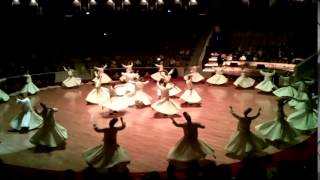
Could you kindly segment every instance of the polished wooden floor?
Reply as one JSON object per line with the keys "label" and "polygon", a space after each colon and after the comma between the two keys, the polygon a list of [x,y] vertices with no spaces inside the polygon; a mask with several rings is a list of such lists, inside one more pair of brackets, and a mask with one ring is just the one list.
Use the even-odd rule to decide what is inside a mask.
{"label": "polished wooden floor", "polygon": [[[59,108],[59,110],[56,114],[56,120],[68,130],[69,136],[65,149],[57,150],[49,152],[41,151],[36,151],[32,144],[29,143],[29,139],[36,131],[32,131],[26,134],[21,134],[12,132],[8,132],[9,126],[9,122],[19,111],[19,105],[16,104],[14,96],[8,103],[0,104],[0,139],[2,142],[0,145],[0,157],[4,162],[9,164],[42,169],[60,170],[71,169],[78,171],[84,170],[87,166],[82,158],[81,153],[85,150],[101,143],[102,139],[102,134],[94,131],[92,124],[92,118],[96,119],[100,127],[107,126],[109,119],[101,116],[102,109],[97,105],[87,105],[85,101],[85,97],[94,86],[87,84],[75,89],[69,89],[57,88],[41,91],[38,95],[32,96],[32,100],[38,108],[40,101],[52,106]],[[260,94],[257,90],[253,89],[244,90],[235,88],[230,81],[230,84],[223,86],[210,86],[207,84],[196,84],[195,88],[203,99],[201,107],[183,107],[178,115],[182,116],[182,112],[186,111],[190,113],[194,121],[200,122],[207,127],[199,130],[199,138],[214,148],[216,152],[216,162],[219,164],[236,162],[237,160],[231,159],[225,156],[224,147],[237,126],[237,120],[230,115],[229,108],[230,105],[234,107],[234,110],[240,114],[248,107],[254,108],[252,114],[255,114],[259,107],[262,107],[262,115],[252,123],[251,128],[254,132],[254,126],[264,121],[273,119],[276,113],[276,97],[269,94]],[[118,133],[118,143],[126,149],[131,159],[131,162],[128,166],[131,172],[144,172],[156,170],[161,171],[165,170],[167,165],[166,156],[170,148],[182,137],[183,133],[181,129],[175,127],[169,118],[158,118],[150,107],[140,109],[132,108],[128,108],[124,115],[124,119],[127,125],[126,129]],[[149,94],[156,100],[156,87],[154,82],[150,82],[144,89]],[[270,146],[265,150],[268,154],[281,151],[274,147]],[[182,89],[184,88],[184,81],[180,80],[173,81]],[[184,122],[184,118],[177,116],[177,122]],[[177,102],[182,103],[181,99],[175,98]],[[291,109],[287,108],[285,112],[290,113]]]}

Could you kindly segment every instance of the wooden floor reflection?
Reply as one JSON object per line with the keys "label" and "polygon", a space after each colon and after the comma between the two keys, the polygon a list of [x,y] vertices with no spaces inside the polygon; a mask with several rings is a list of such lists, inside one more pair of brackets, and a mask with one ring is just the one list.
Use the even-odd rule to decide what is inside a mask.
{"label": "wooden floor reflection", "polygon": [[[36,151],[28,139],[36,132],[34,131],[24,134],[8,132],[10,119],[14,117],[19,111],[19,107],[15,102],[14,96],[8,103],[0,104],[0,139],[2,142],[0,145],[0,157],[5,163],[42,169],[62,170],[71,169],[78,171],[82,170],[87,167],[81,155],[82,151],[102,143],[102,134],[94,132],[92,124],[92,118],[96,119],[100,127],[107,126],[109,119],[101,116],[102,108],[97,105],[87,105],[85,101],[85,97],[94,86],[87,84],[75,89],[68,89],[58,88],[41,91],[38,95],[32,96],[32,100],[38,108],[40,101],[52,106],[56,107],[60,110],[56,113],[56,120],[68,130],[69,137],[66,148],[50,152]],[[262,107],[262,115],[252,123],[251,127],[253,131],[255,125],[264,121],[273,119],[276,114],[276,97],[272,95],[258,93],[256,89],[251,89],[245,90],[237,89],[231,84],[218,87],[205,84],[196,84],[195,88],[203,99],[201,107],[183,107],[179,114],[180,116],[184,110],[190,113],[194,121],[202,122],[207,128],[199,130],[199,138],[214,148],[216,152],[216,162],[219,164],[237,162],[225,156],[224,148],[233,132],[236,130],[237,120],[230,115],[229,106],[233,106],[236,112],[241,113],[248,107],[253,107],[253,115],[257,111],[259,107]],[[182,130],[174,126],[169,118],[158,118],[150,107],[140,109],[132,108],[128,108],[124,115],[124,119],[127,125],[126,129],[118,133],[118,143],[126,149],[129,154],[131,161],[129,168],[131,172],[143,172],[156,170],[161,171],[165,170],[167,166],[166,156],[169,150],[182,136]],[[154,82],[150,82],[145,88],[146,92],[154,98],[152,102],[156,101],[156,86]],[[185,86],[184,81],[180,80],[174,81],[182,90]],[[270,146],[266,150],[267,153],[273,153],[280,150]],[[178,123],[185,120],[181,117],[176,117]],[[179,98],[175,98],[176,102],[183,103]],[[292,111],[287,107],[286,112]]]}

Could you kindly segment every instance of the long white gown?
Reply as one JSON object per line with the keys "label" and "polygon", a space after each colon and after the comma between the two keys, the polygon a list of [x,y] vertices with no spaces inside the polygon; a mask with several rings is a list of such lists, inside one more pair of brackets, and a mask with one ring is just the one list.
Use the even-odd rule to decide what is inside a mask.
{"label": "long white gown", "polygon": [[128,97],[127,96],[126,94],[122,96],[118,96],[116,93],[115,89],[113,87],[109,87],[109,91],[111,96],[108,100],[104,101],[103,100],[100,104],[101,106],[106,108],[110,110],[111,111],[122,111],[126,109],[131,105],[131,101],[132,99]]}
{"label": "long white gown", "polygon": [[307,93],[304,93],[305,95],[303,99],[298,99],[302,102],[299,102],[295,108],[297,110],[289,115],[287,120],[290,124],[293,127],[299,130],[305,131],[308,130],[314,130],[319,127],[318,126],[318,112],[316,102],[318,96],[315,96],[310,99],[306,94]]}
{"label": "long white gown", "polygon": [[164,68],[163,64],[156,64],[154,65],[158,68],[158,72],[152,74],[151,77],[153,80],[157,81],[157,82],[161,80],[165,74],[164,69]]}
{"label": "long white gown", "polygon": [[48,108],[43,106],[44,108],[41,114],[42,114],[43,120],[43,124],[41,128],[31,137],[30,142],[35,145],[37,146],[56,147],[60,146],[65,144],[65,143],[68,138],[68,134],[66,129],[54,120],[54,112],[57,110],[54,108]]}
{"label": "long white gown", "polygon": [[151,105],[152,97],[148,95],[148,94],[143,91],[143,87],[148,83],[150,82],[148,81],[143,82],[139,81],[135,81],[137,82],[134,82],[135,88],[134,100],[136,105],[138,104],[142,104],[146,106]]}
{"label": "long white gown", "polygon": [[243,158],[255,156],[257,152],[261,151],[267,147],[268,146],[264,140],[260,138],[250,131],[250,125],[253,119],[254,119],[259,116],[257,115],[253,117],[241,117],[237,115],[234,113],[232,113],[233,116],[238,119],[238,124],[237,131],[231,136],[229,141],[225,148],[226,151],[228,156],[237,159],[243,159]]}
{"label": "long white gown", "polygon": [[284,105],[285,104],[282,105],[278,103],[278,108],[277,115],[274,120],[264,122],[260,124],[255,127],[256,131],[260,133],[266,139],[273,141],[277,141],[284,142],[289,144],[293,144],[298,143],[296,139],[300,134],[297,130],[292,127],[286,120],[286,116],[283,109]]}
{"label": "long white gown", "polygon": [[204,142],[202,140],[198,139],[198,130],[196,129],[203,127],[203,126],[198,123],[194,122],[191,123],[175,124],[178,128],[179,127],[183,128],[184,134],[184,136],[170,149],[168,153],[167,158],[169,161],[174,161],[187,162],[189,161],[205,159],[207,157],[215,157],[214,153],[215,151],[208,145]]}
{"label": "long white gown", "polygon": [[95,78],[93,80],[95,83],[98,79],[98,76],[101,76],[101,84],[106,84],[112,82],[112,80],[104,71],[107,67],[107,65],[102,66],[104,67],[94,67],[94,68],[97,72],[95,74]]}
{"label": "long white gown", "polygon": [[[173,72],[173,68],[166,76],[165,72],[162,78],[167,83],[166,87],[170,89],[169,92],[169,96],[175,96],[181,92],[182,90],[177,86],[173,83],[171,81],[171,75]],[[159,88],[157,91],[157,95],[160,96],[161,94],[161,92]]]}
{"label": "long white gown", "polygon": [[185,80],[186,78],[186,77],[191,75],[191,78],[192,82],[197,83],[205,79],[198,71],[197,73],[197,66],[192,66],[190,70],[190,73],[184,76]]}
{"label": "long white gown", "polygon": [[201,99],[202,100],[198,93],[197,93],[195,89],[193,89],[192,81],[191,79],[187,79],[186,82],[186,89],[184,93],[180,96],[180,98],[188,103],[193,104],[201,103]]}
{"label": "long white gown", "polygon": [[253,86],[255,82],[255,80],[251,78],[246,76],[246,71],[245,69],[241,71],[241,75],[235,80],[233,84],[237,87],[245,88],[249,88]]}
{"label": "long white gown", "polygon": [[272,76],[276,73],[275,69],[272,73],[261,71],[263,70],[260,70],[260,74],[264,76],[264,80],[256,85],[255,88],[261,90],[259,91],[267,92],[271,92],[276,88],[277,88],[275,84],[273,83],[271,77],[272,79]]}
{"label": "long white gown", "polygon": [[40,126],[43,122],[43,118],[35,112],[32,106],[31,100],[27,97],[23,99],[17,99],[17,103],[22,105],[22,112],[18,115],[13,118],[10,123],[11,128],[16,130],[20,130],[23,128],[27,128],[30,130],[37,128],[41,127]]}
{"label": "long white gown", "polygon": [[122,74],[120,78],[120,81],[124,82],[122,81],[128,82],[129,80],[128,81],[127,77],[128,79],[127,74],[129,74],[133,73],[133,62],[129,63],[131,64],[126,65],[122,64],[122,68],[123,66],[126,70],[126,72],[124,73],[120,73]]}
{"label": "long white gown", "polygon": [[35,94],[41,90],[32,82],[32,80],[31,75],[27,74],[23,75],[26,77],[26,84],[22,89],[20,92],[20,93],[24,93]]}
{"label": "long white gown", "polygon": [[282,87],[277,89],[278,90],[273,91],[273,94],[277,96],[278,97],[296,97],[296,96],[298,93],[296,89],[292,86],[293,82],[292,82],[293,80],[293,76],[288,76],[290,77],[282,78],[283,82],[280,83],[282,83]]}
{"label": "long white gown", "polygon": [[[5,101],[5,102],[9,100],[10,99],[9,95],[2,90],[0,88],[0,101]],[[0,83],[5,81],[6,79],[7,78],[2,78],[1,80],[0,78]]]}
{"label": "long white gown", "polygon": [[65,87],[69,88],[76,87],[81,85],[81,78],[77,77],[74,77],[73,72],[75,71],[72,69],[68,69],[64,68],[65,72],[66,70],[68,74],[68,78],[63,81],[62,84]]}
{"label": "long white gown", "polygon": [[300,99],[302,100],[307,98],[305,93],[307,90],[308,86],[314,83],[314,80],[309,80],[311,81],[299,81],[292,84],[292,86],[297,87],[297,93],[292,97],[296,98],[289,101],[289,105],[292,107],[296,108],[296,107],[300,102],[296,100],[295,99]]}
{"label": "long white gown", "polygon": [[125,128],[125,124],[121,124],[123,125],[120,127],[107,128],[101,129],[97,127],[95,127],[95,131],[100,133],[104,133],[103,144],[97,146],[93,148],[86,150],[82,155],[86,162],[90,165],[95,168],[100,172],[108,172],[109,169],[119,165],[124,165],[124,166],[130,163],[130,159],[126,150],[119,145],[118,146],[117,139],[117,132]]}
{"label": "long white gown", "polygon": [[161,99],[151,105],[152,108],[156,111],[160,113],[168,115],[172,115],[177,114],[180,110],[181,109],[180,105],[176,103],[176,102],[171,99],[170,100],[169,91],[170,90],[168,87],[164,87],[164,86],[159,84],[159,82],[158,81],[157,86],[161,93]]}
{"label": "long white gown", "polygon": [[119,96],[122,96],[128,93],[134,93],[135,91],[135,87],[134,83],[132,83],[134,80],[139,78],[139,74],[137,73],[129,72],[131,73],[122,73],[122,75],[123,81],[126,83],[117,85],[115,87],[116,94]]}
{"label": "long white gown", "polygon": [[101,82],[99,78],[96,82],[95,80],[95,88],[89,92],[89,93],[86,98],[86,101],[93,104],[101,104],[101,103],[106,101],[110,99],[110,94],[108,89],[104,87],[101,87]]}
{"label": "long white gown", "polygon": [[228,78],[226,78],[223,74],[223,68],[219,67],[218,67],[214,70],[216,71],[215,75],[214,75],[208,79],[206,80],[209,84],[218,85],[222,85],[227,83],[228,82]]}

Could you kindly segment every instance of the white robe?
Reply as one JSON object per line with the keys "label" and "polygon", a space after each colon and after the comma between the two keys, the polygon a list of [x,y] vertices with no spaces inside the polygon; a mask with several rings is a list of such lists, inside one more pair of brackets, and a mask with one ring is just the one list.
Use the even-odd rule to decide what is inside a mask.
{"label": "white robe", "polygon": [[20,130],[23,128],[27,128],[30,130],[40,127],[43,121],[42,117],[36,113],[33,109],[31,102],[31,100],[27,97],[23,99],[17,99],[17,101],[16,102],[22,105],[22,112],[11,120],[10,124],[11,128],[16,130]]}
{"label": "white robe", "polygon": [[32,80],[31,75],[27,74],[25,75],[23,75],[27,78],[26,80],[26,84],[20,92],[20,93],[24,93],[35,94],[41,90],[32,82]]}

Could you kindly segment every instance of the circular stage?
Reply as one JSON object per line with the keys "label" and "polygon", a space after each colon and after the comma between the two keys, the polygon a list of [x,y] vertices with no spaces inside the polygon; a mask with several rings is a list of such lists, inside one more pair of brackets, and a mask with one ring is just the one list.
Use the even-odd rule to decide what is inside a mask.
{"label": "circular stage", "polygon": [[[33,102],[40,110],[39,102],[43,102],[51,106],[57,107],[59,110],[55,115],[57,121],[67,129],[69,137],[65,149],[60,149],[48,152],[35,149],[28,139],[37,131],[35,130],[25,134],[21,134],[14,132],[8,132],[9,126],[9,121],[20,111],[20,107],[15,102],[14,96],[6,103],[0,104],[0,139],[2,142],[0,145],[0,158],[7,164],[41,169],[60,170],[72,169],[78,171],[85,169],[87,165],[82,157],[82,152],[89,148],[94,147],[102,143],[103,134],[95,132],[93,128],[93,119],[96,119],[99,127],[107,127],[110,118],[101,117],[102,108],[97,105],[87,105],[85,101],[86,96],[94,86],[90,84],[85,84],[78,88],[72,89],[55,88],[42,91],[38,94],[31,97]],[[205,125],[205,129],[199,129],[199,138],[211,146],[216,151],[216,160],[217,164],[226,164],[239,161],[225,157],[224,145],[226,145],[230,137],[237,127],[237,120],[229,113],[229,106],[233,106],[235,112],[242,115],[244,110],[249,107],[254,108],[251,115],[256,114],[259,107],[262,107],[262,114],[251,125],[251,130],[255,133],[254,126],[264,121],[271,120],[276,116],[277,107],[276,102],[276,97],[271,94],[263,94],[254,89],[237,89],[230,82],[227,86],[210,86],[204,83],[197,84],[193,85],[202,98],[202,102],[201,107],[189,107],[183,106],[179,114],[182,117],[176,117],[177,122],[185,122],[181,114],[185,111],[189,112],[194,121],[198,121]],[[130,172],[165,171],[168,164],[166,157],[169,150],[183,135],[182,129],[174,126],[169,118],[160,118],[155,116],[155,112],[151,107],[147,107],[139,109],[131,106],[123,115],[126,124],[126,128],[118,133],[118,142],[122,147],[126,149],[131,159],[131,163],[128,165]],[[157,99],[155,82],[151,82],[145,86],[145,90],[149,95],[153,97],[153,103]],[[270,154],[281,151],[280,150],[270,145],[264,152]],[[172,80],[183,90],[185,86],[184,79]],[[292,110],[286,106],[286,113],[289,114]],[[174,98],[179,103],[184,103],[178,98]],[[301,136],[301,140],[308,138],[305,136]]]}

